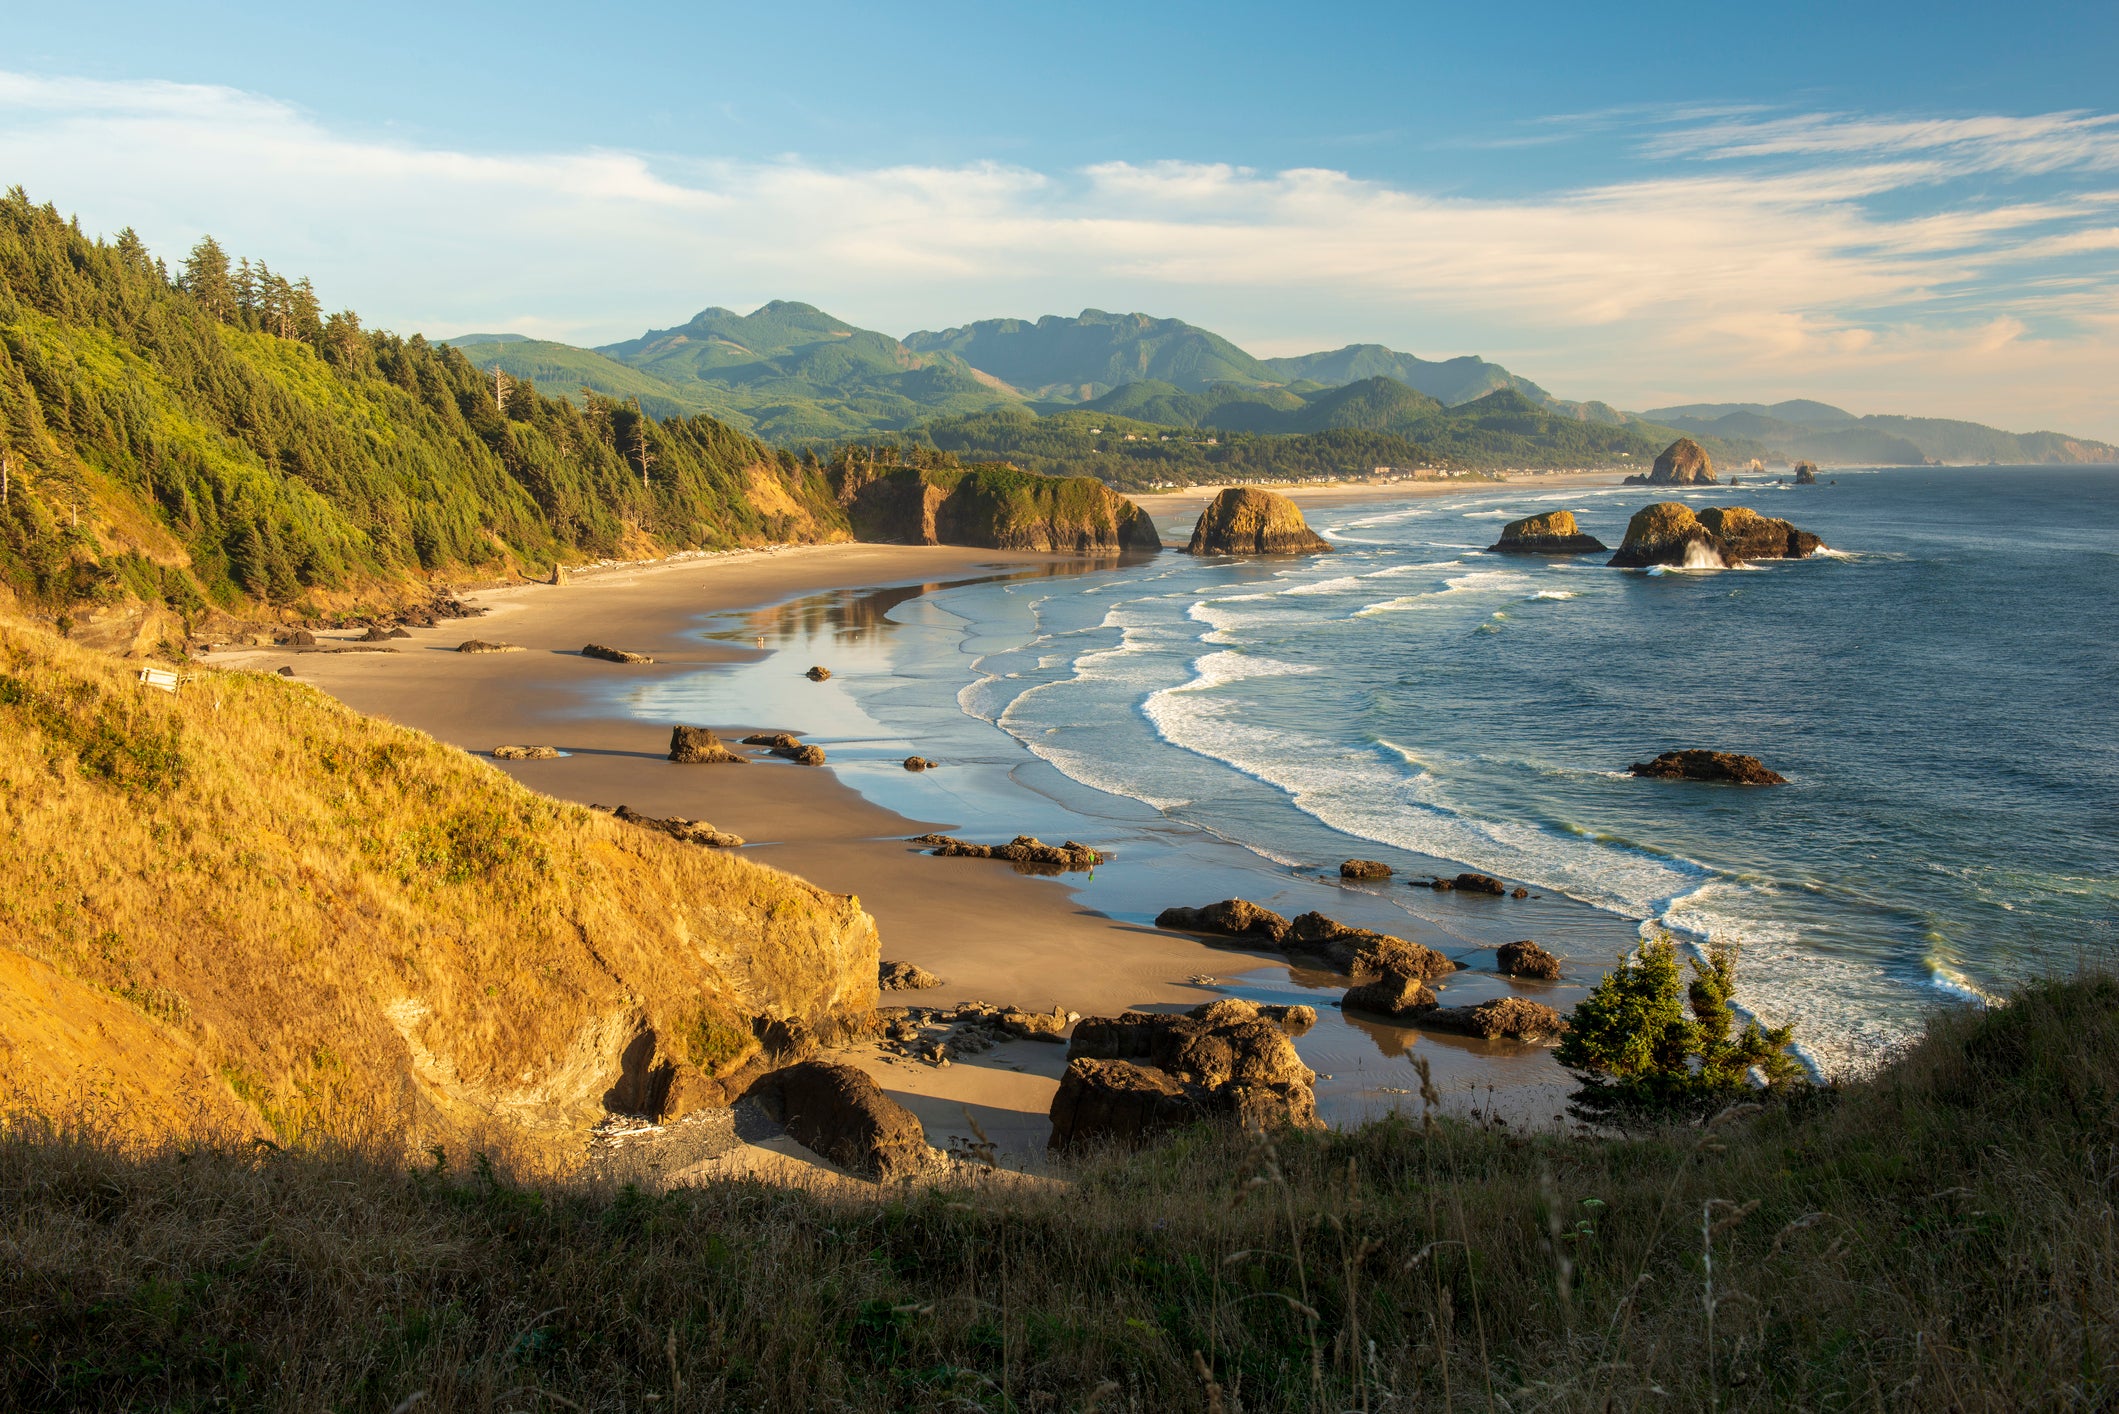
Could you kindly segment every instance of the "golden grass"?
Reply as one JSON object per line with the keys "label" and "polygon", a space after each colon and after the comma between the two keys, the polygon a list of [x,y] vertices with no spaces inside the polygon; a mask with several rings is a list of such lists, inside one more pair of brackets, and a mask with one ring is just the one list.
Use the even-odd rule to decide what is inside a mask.
{"label": "golden grass", "polygon": [[845,1200],[732,1182],[660,1195],[515,1180],[505,1162],[417,1168],[356,1148],[121,1151],[89,1134],[18,1123],[0,1141],[0,1402],[16,1407],[506,1410],[1532,1410],[2107,1409],[2119,1395],[2119,982],[2092,977],[2030,988],[2000,1012],[1944,1017],[1922,1044],[1876,1079],[1814,1101],[1633,1139],[1527,1138],[1450,1121],[1377,1123],[1349,1133],[1258,1139],[1200,1130],[1147,1154],[1092,1163],[1071,1187],[1002,1186]]}
{"label": "golden grass", "polygon": [[103,1105],[132,1133],[182,1130],[186,1113],[212,1115],[291,1139],[340,1106],[424,1140],[492,1128],[563,1137],[595,1118],[626,1054],[634,1071],[666,1063],[727,1071],[747,1057],[753,1016],[797,1017],[816,1029],[873,1004],[877,945],[872,922],[857,904],[777,871],[646,832],[528,791],[491,766],[418,733],[362,717],[308,686],[269,675],[203,670],[175,697],[140,686],[129,669],[16,620],[0,616],[0,792],[8,824],[0,849],[0,1100],[56,1106]]}

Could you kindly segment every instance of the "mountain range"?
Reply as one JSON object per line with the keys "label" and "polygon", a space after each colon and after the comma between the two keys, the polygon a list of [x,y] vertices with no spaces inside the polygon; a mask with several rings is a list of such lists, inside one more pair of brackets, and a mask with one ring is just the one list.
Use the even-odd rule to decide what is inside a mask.
{"label": "mountain range", "polygon": [[1164,428],[1275,435],[1347,431],[1385,433],[1416,443],[1418,457],[1468,466],[1611,464],[1679,431],[1702,439],[1723,460],[1804,458],[1829,463],[2112,461],[2119,448],[2048,431],[2020,434],[1941,419],[1857,415],[1820,402],[1689,404],[1632,414],[1602,402],[1565,400],[1506,368],[1473,355],[1432,361],[1370,343],[1290,357],[1257,358],[1222,336],[1179,319],[1087,309],[1075,316],[987,320],[898,338],[854,326],[808,304],[775,300],[747,314],[713,306],[680,324],[593,349],[505,334],[469,334],[450,340],[480,365],[564,394],[583,387],[661,418],[705,413],[780,447],[840,443],[893,434],[948,434],[948,424],[1014,406],[1036,418],[1078,408]]}

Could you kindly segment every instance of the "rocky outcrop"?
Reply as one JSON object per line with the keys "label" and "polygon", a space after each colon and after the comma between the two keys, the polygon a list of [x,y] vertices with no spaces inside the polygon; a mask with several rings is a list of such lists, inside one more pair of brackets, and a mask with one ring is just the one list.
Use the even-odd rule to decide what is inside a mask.
{"label": "rocky outcrop", "polygon": [[370,625],[357,641],[363,643],[383,643],[391,640],[394,635],[379,625]]}
{"label": "rocky outcrop", "polygon": [[820,665],[814,665],[803,675],[813,682],[821,682],[829,680],[832,675],[830,670]]}
{"label": "rocky outcrop", "polygon": [[1068,1067],[1051,1107],[1051,1149],[1064,1152],[1102,1144],[1135,1145],[1169,1129],[1200,1120],[1217,1119],[1251,1126],[1316,1128],[1313,1072],[1301,1062],[1289,1038],[1314,1024],[1315,1012],[1307,1007],[1262,1007],[1240,999],[1221,998],[1180,1015],[1128,1012],[1116,1018],[1085,1017],[1077,1025],[1068,1051]]}
{"label": "rocky outcrop", "polygon": [[1814,463],[1805,460],[1796,462],[1794,469],[1794,484],[1801,485],[1817,485],[1817,473],[1818,469]]}
{"label": "rocky outcrop", "polygon": [[1753,786],[1786,784],[1785,778],[1765,766],[1755,757],[1704,750],[1692,749],[1663,752],[1652,761],[1634,763],[1629,769],[1631,774],[1638,777],[1724,783]]}
{"label": "rocky outcrop", "polygon": [[826,754],[823,748],[805,743],[795,734],[784,732],[754,734],[741,739],[742,744],[767,748],[770,754],[804,765],[820,766],[826,763]]}
{"label": "rocky outcrop", "polygon": [[729,750],[711,729],[681,725],[673,727],[668,759],[674,762],[689,764],[747,764],[747,758]]}
{"label": "rocky outcrop", "polygon": [[1056,871],[1082,871],[1092,869],[1105,858],[1095,849],[1071,840],[1059,845],[1049,845],[1032,836],[1022,835],[1003,845],[979,845],[937,833],[912,838],[911,842],[928,847],[933,856],[1002,859],[1019,865],[1048,867]]}
{"label": "rocky outcrop", "polygon": [[903,767],[906,771],[918,773],[938,768],[941,763],[915,755],[904,758]]}
{"label": "rocky outcrop", "polygon": [[656,660],[651,656],[591,643],[585,646],[581,651],[581,656],[622,664],[653,664]]}
{"label": "rocky outcrop", "polygon": [[1155,920],[1156,927],[1263,941],[1280,948],[1292,937],[1292,927],[1285,917],[1241,899],[1227,899],[1198,908],[1174,907],[1162,911]]}
{"label": "rocky outcrop", "polygon": [[1343,862],[1338,869],[1342,879],[1361,880],[1379,880],[1391,878],[1393,871],[1389,865],[1377,861],[1350,859]]}
{"label": "rocky outcrop", "polygon": [[956,469],[874,468],[848,463],[834,470],[839,499],[846,507],[857,539],[890,543],[962,545],[996,549],[1114,555],[1125,551],[1158,551],[1162,545],[1153,522],[1138,506],[1092,477],[1049,477],[1000,465]]}
{"label": "rocky outcrop", "polygon": [[1555,981],[1561,977],[1560,960],[1532,940],[1520,940],[1500,946],[1496,958],[1498,970],[1505,975],[1529,979]]}
{"label": "rocky outcrop", "polygon": [[1717,479],[1709,456],[1699,444],[1688,437],[1681,437],[1659,454],[1649,474],[1626,477],[1626,484],[1679,485],[1713,484]]}
{"label": "rocky outcrop", "polygon": [[879,963],[879,987],[884,990],[924,990],[944,985],[944,979],[909,962],[884,960]]}
{"label": "rocky outcrop", "polygon": [[1497,543],[1489,548],[1492,553],[1565,555],[1603,552],[1608,548],[1595,538],[1580,531],[1571,512],[1562,510],[1529,517],[1505,524]]}
{"label": "rocky outcrop", "polygon": [[592,809],[605,810],[619,820],[687,842],[717,848],[741,848],[745,843],[743,837],[717,830],[707,822],[676,817],[659,818],[643,815],[622,804],[615,807],[592,805]]}
{"label": "rocky outcrop", "polygon": [[1508,893],[1508,887],[1503,881],[1490,875],[1467,871],[1450,878],[1436,878],[1428,886],[1435,891],[1456,891],[1500,896]]}
{"label": "rocky outcrop", "polygon": [[866,1073],[850,1065],[812,1060],[770,1072],[754,1083],[744,1095],[799,1143],[849,1171],[884,1182],[914,1177],[931,1166],[936,1158],[915,1115],[887,1096]]}
{"label": "rocky outcrop", "polygon": [[878,1044],[884,1051],[908,1057],[939,1068],[1009,1041],[1026,1040],[1061,1043],[1067,1027],[1081,1018],[1057,1006],[1051,1013],[969,1000],[948,1008],[907,1006],[878,1010]]}
{"label": "rocky outcrop", "polygon": [[1365,1012],[1398,1020],[1411,1020],[1438,1007],[1436,996],[1421,978],[1396,971],[1390,971],[1346,991],[1341,998],[1342,1009]]}
{"label": "rocky outcrop", "polygon": [[491,754],[497,760],[545,760],[558,758],[561,754],[557,748],[545,745],[503,745],[494,747]]}
{"label": "rocky outcrop", "polygon": [[1678,502],[1663,502],[1642,509],[1631,518],[1623,544],[1607,563],[1613,567],[1636,568],[1658,565],[1697,568],[1718,568],[1758,559],[1807,557],[1823,547],[1822,539],[1783,520],[1762,516],[1745,507],[1709,508],[1697,514]]}
{"label": "rocky outcrop", "polygon": [[455,651],[465,654],[502,653],[524,651],[517,645],[473,639],[460,643]]}
{"label": "rocky outcrop", "polygon": [[1325,958],[1338,970],[1360,977],[1399,972],[1417,979],[1436,978],[1458,969],[1458,964],[1432,948],[1374,930],[1349,926],[1313,911],[1298,916],[1291,925],[1286,950]]}
{"label": "rocky outcrop", "polygon": [[1534,1041],[1554,1039],[1566,1032],[1566,1020],[1552,1007],[1517,997],[1502,997],[1471,1007],[1438,1007],[1420,1014],[1417,1023],[1422,1029],[1452,1031],[1488,1040],[1503,1039]]}
{"label": "rocky outcrop", "polygon": [[1196,555],[1273,554],[1306,554],[1331,552],[1332,547],[1308,527],[1298,506],[1287,497],[1256,487],[1237,487],[1224,490],[1202,511],[1185,553]]}

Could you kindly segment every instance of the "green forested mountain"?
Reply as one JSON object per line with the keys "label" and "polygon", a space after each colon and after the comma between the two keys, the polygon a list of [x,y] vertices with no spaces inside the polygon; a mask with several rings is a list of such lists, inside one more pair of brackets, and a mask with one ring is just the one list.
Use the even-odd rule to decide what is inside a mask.
{"label": "green forested mountain", "polygon": [[1180,320],[1086,309],[1076,317],[1046,316],[1035,321],[997,318],[938,332],[920,331],[906,336],[905,347],[920,353],[949,353],[1033,397],[1066,402],[1085,402],[1126,383],[1153,380],[1196,392],[1224,382],[1268,387],[1289,381],[1224,338]]}
{"label": "green forested mountain", "polygon": [[1910,465],[1924,462],[2021,464],[2119,461],[2119,449],[2105,443],[2051,432],[2011,433],[1964,421],[1884,415],[1859,416],[1813,400],[1792,400],[1771,405],[1750,403],[1681,405],[1653,411],[1644,415],[1690,432],[1724,437],[1737,436],[1756,441],[1778,458],[1861,465]]}
{"label": "green forested mountain", "polygon": [[289,608],[310,616],[364,601],[424,593],[427,573],[539,571],[559,560],[844,534],[844,521],[817,467],[702,417],[657,422],[600,395],[576,404],[482,371],[458,350],[364,329],[351,312],[324,316],[311,289],[202,241],[175,278],[128,231],[99,242],[16,189],[0,202],[0,583],[18,597],[51,607],[145,601],[194,623],[214,609]]}
{"label": "green forested mountain", "polygon": [[[715,412],[715,400],[705,389],[683,389],[597,352],[562,343],[513,336],[469,335],[443,341],[462,351],[473,364],[488,375],[495,366],[512,378],[527,380],[558,396],[577,397],[583,388],[618,401],[637,400],[642,410],[652,417],[661,418]],[[748,420],[736,415],[723,415],[731,425],[747,430]]]}
{"label": "green forested mountain", "polygon": [[1498,389],[1511,388],[1538,402],[1551,402],[1550,395],[1537,385],[1475,355],[1433,362],[1373,344],[1356,344],[1335,351],[1263,360],[1264,364],[1286,382],[1312,382],[1328,386],[1339,386],[1378,377],[1392,379],[1448,405],[1466,402]]}

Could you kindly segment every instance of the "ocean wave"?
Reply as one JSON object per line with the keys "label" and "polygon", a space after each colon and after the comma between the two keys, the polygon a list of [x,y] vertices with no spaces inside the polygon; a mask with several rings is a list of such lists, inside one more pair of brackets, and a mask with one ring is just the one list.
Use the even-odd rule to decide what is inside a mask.
{"label": "ocean wave", "polygon": [[1341,576],[1335,578],[1292,586],[1278,592],[1284,596],[1304,596],[1333,594],[1360,587],[1361,576]]}
{"label": "ocean wave", "polygon": [[1528,596],[1525,602],[1551,601],[1565,601],[1575,599],[1577,595],[1576,591],[1554,590],[1539,590]]}

